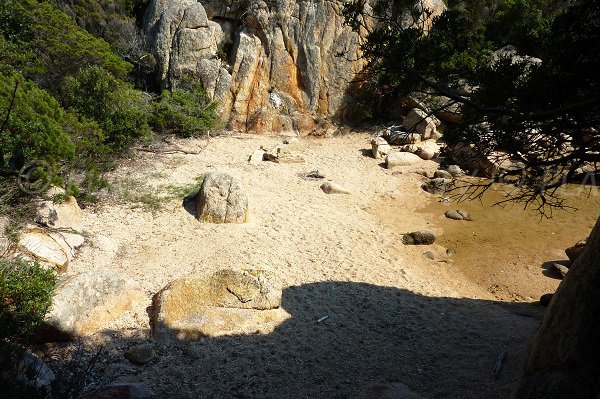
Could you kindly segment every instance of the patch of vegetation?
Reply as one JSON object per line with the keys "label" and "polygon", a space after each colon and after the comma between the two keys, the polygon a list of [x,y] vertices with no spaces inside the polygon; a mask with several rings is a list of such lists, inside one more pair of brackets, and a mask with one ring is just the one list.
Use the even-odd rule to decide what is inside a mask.
{"label": "patch of vegetation", "polygon": [[119,202],[129,204],[132,209],[141,208],[146,211],[153,212],[153,213],[161,211],[166,203],[171,199],[167,196],[163,195],[159,195],[160,191],[148,186],[137,180],[132,178],[121,178],[113,183],[110,187],[110,190],[113,194],[115,199]]}
{"label": "patch of vegetation", "polygon": [[72,109],[82,117],[96,121],[102,129],[105,136],[103,141],[112,151],[123,152],[134,140],[149,136],[151,132],[148,122],[151,114],[151,99],[128,84],[116,78],[108,71],[99,66],[93,65],[84,69],[76,76],[67,78],[63,87],[63,103],[68,109]]}
{"label": "patch of vegetation", "polygon": [[36,332],[43,322],[45,316],[50,307],[56,281],[56,277],[53,271],[44,269],[38,263],[30,263],[20,260],[0,260],[0,324],[2,328],[0,332],[0,339],[20,337],[22,339]]}
{"label": "patch of vegetation", "polygon": [[90,65],[98,65],[109,71],[118,78],[125,78],[133,66],[114,53],[107,42],[90,34],[73,23],[73,21],[56,6],[46,1],[39,2],[35,0],[5,0],[0,5],[0,57],[2,63],[11,65],[29,79],[33,80],[42,87],[52,92],[59,88],[64,77],[75,75],[83,67]]}
{"label": "patch of vegetation", "polygon": [[204,181],[205,176],[204,174],[195,178],[194,182],[190,184],[181,186],[175,186],[173,185],[167,186],[167,191],[175,197],[182,200],[187,198],[192,197],[197,195]]}
{"label": "patch of vegetation", "polygon": [[215,101],[211,101],[202,86],[201,82],[188,78],[179,82],[178,86],[170,90],[163,91],[158,101],[155,112],[154,121],[154,125],[158,131],[165,133],[173,133],[185,137],[196,137],[201,135],[214,127],[218,119],[218,105]]}

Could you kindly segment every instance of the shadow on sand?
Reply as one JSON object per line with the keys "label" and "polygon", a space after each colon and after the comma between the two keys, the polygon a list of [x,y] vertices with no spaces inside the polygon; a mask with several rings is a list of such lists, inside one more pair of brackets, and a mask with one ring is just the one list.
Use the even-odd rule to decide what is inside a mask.
{"label": "shadow on sand", "polygon": [[[403,289],[348,282],[317,282],[284,289],[282,307],[292,316],[271,333],[207,338],[194,341],[175,340],[168,346],[156,346],[158,354],[153,361],[138,367],[124,360],[123,351],[134,342],[114,332],[104,332],[113,349],[96,372],[119,382],[141,382],[157,393],[186,395],[192,398],[319,398],[330,399],[353,398],[366,386],[375,382],[401,382],[427,398],[508,398],[522,370],[527,342],[543,317],[543,308],[533,304],[499,303],[481,300],[422,296]],[[494,370],[498,358],[504,351],[507,355],[501,371],[495,375]]]}

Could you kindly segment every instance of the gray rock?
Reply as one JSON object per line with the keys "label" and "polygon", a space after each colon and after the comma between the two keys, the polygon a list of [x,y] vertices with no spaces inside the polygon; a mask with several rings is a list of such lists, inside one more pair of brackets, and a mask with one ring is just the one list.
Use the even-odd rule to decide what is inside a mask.
{"label": "gray rock", "polygon": [[434,134],[437,128],[440,123],[435,116],[428,116],[427,112],[417,108],[414,108],[407,114],[403,121],[403,126],[410,132],[415,132],[421,135],[422,139],[430,139]]}
{"label": "gray rock", "polygon": [[62,228],[67,229],[71,228],[76,230],[81,228],[83,220],[83,213],[74,197],[68,197],[65,201],[56,203],[52,201],[42,201],[38,206],[37,213],[34,219],[37,224],[54,228]]}
{"label": "gray rock", "polygon": [[419,156],[408,152],[398,152],[390,154],[386,158],[386,165],[389,170],[395,167],[402,166],[409,166],[417,163],[422,161]]}
{"label": "gray rock", "polygon": [[197,211],[198,219],[203,222],[214,223],[244,223],[248,221],[248,199],[239,180],[223,173],[215,173],[208,173],[205,177],[198,196],[197,205]]}
{"label": "gray rock", "polygon": [[452,188],[453,184],[452,180],[441,178],[434,178],[429,181],[422,184],[421,188],[426,191],[432,194],[442,194],[448,191]]}
{"label": "gray rock", "polygon": [[60,272],[65,272],[72,257],[72,253],[68,245],[63,245],[62,240],[57,239],[46,233],[43,229],[37,228],[32,228],[24,232],[19,236],[19,240],[16,247],[17,252],[17,256],[25,259],[38,261],[46,267],[55,269]]}
{"label": "gray rock", "polygon": [[125,354],[125,357],[133,363],[141,365],[146,363],[152,360],[155,356],[155,352],[151,344],[141,344],[130,347]]}
{"label": "gray rock", "polygon": [[384,138],[389,144],[396,145],[407,145],[420,143],[422,139],[421,135],[418,133],[412,133],[408,132],[402,127],[393,126],[386,129],[382,132]]}
{"label": "gray rock", "polygon": [[464,175],[464,173],[462,169],[457,165],[452,165],[448,166],[447,170],[452,176],[453,177],[459,177]]}
{"label": "gray rock", "polygon": [[[280,130],[293,130],[285,133],[301,132],[308,133],[317,129],[314,122],[304,123],[315,116],[324,117],[340,116],[351,119],[352,113],[345,111],[348,100],[345,94],[361,61],[337,57],[341,51],[352,55],[360,49],[360,35],[365,36],[367,32],[355,33],[344,23],[341,4],[329,2],[304,3],[287,0],[276,2],[255,1],[247,2],[222,2],[187,0],[150,0],[142,25],[149,48],[157,61],[158,79],[162,84],[174,83],[186,74],[200,77],[208,94],[221,104],[222,120],[231,130],[265,132]],[[265,116],[255,126],[252,120],[259,115]],[[289,120],[284,129],[279,129],[282,119]],[[274,92],[283,101],[272,101]],[[227,51],[226,58],[220,55]]]}
{"label": "gray rock", "polygon": [[552,263],[552,269],[554,270],[564,278],[569,271],[569,269],[568,267],[558,263]]}
{"label": "gray rock", "polygon": [[431,260],[435,260],[435,254],[431,251],[427,251],[422,254],[427,258]]}
{"label": "gray rock", "polygon": [[404,245],[430,245],[434,243],[437,237],[433,232],[423,230],[404,234],[402,240]]}
{"label": "gray rock", "polygon": [[92,334],[102,329],[111,321],[119,317],[145,300],[141,287],[134,281],[128,277],[114,270],[102,269],[96,269],[67,278],[60,282],[55,290],[51,308],[46,317],[47,330],[43,333],[42,339],[49,341],[60,339],[71,339]]}
{"label": "gray rock", "polygon": [[323,183],[320,187],[326,194],[350,194],[350,191],[343,187],[337,184],[330,182],[325,182],[327,183]]}
{"label": "gray rock", "polygon": [[392,150],[391,146],[387,142],[383,137],[377,137],[371,140],[372,154],[375,159],[379,159],[383,157],[388,155]]}
{"label": "gray rock", "polygon": [[443,170],[436,170],[434,173],[434,178],[441,178],[450,180],[454,177],[453,176],[450,172]]}
{"label": "gray rock", "polygon": [[294,145],[290,146],[284,143],[275,146],[267,151],[264,155],[265,160],[277,163],[304,163],[305,161],[303,157],[296,151],[292,148],[299,148]]}
{"label": "gray rock", "polygon": [[446,211],[445,216],[450,219],[457,220],[467,220],[467,221],[471,220],[470,215],[467,211],[459,210],[448,210],[450,211]]}
{"label": "gray rock", "polygon": [[40,395],[35,397],[46,398],[50,398],[51,385],[55,379],[55,374],[41,358],[19,346],[4,341],[0,341],[0,382],[10,382],[14,384],[16,382],[21,386],[35,388]]}

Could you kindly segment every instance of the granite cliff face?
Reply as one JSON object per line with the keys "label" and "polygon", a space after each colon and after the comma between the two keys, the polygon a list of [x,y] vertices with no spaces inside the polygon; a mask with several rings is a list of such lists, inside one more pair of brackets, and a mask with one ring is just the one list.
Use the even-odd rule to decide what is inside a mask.
{"label": "granite cliff face", "polygon": [[348,93],[350,83],[362,66],[358,45],[367,33],[355,34],[344,23],[342,12],[345,0],[210,0],[199,2],[195,0],[152,0],[146,12],[144,26],[149,46],[158,61],[160,82],[169,84],[186,75],[191,75],[201,79],[210,96],[219,100],[222,105],[222,119],[230,129],[252,132],[308,133],[323,126],[322,119],[343,119],[348,116],[346,108],[351,99]]}
{"label": "granite cliff face", "polygon": [[147,9],[144,24],[150,47],[158,61],[160,81],[170,83],[185,75],[192,75],[201,79],[210,96],[219,99],[222,105],[223,119],[230,129],[254,132],[272,131],[308,133],[317,127],[317,117],[342,118],[347,100],[346,89],[361,65],[358,60],[359,36],[343,24],[343,0],[276,0],[268,3],[262,0],[244,1],[217,0],[198,2],[194,0],[153,0]]}

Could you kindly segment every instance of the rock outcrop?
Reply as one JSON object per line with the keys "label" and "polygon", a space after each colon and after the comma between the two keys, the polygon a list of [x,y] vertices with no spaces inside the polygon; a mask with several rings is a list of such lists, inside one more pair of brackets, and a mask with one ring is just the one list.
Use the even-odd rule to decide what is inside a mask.
{"label": "rock outcrop", "polygon": [[343,24],[342,10],[344,2],[340,0],[298,1],[282,0],[275,2],[256,1],[246,2],[233,0],[229,2],[184,0],[152,0],[146,12],[144,26],[150,48],[158,62],[158,77],[161,82],[171,83],[186,75],[198,77],[203,83],[209,95],[221,101],[223,119],[231,129],[256,132],[268,131],[291,132],[309,132],[316,127],[315,116],[343,117],[347,86],[361,66],[358,60],[359,36]]}
{"label": "rock outcrop", "polygon": [[223,173],[209,173],[205,177],[198,196],[197,205],[197,215],[199,220],[203,222],[214,223],[244,223],[248,221],[248,199],[238,179]]}
{"label": "rock outcrop", "polygon": [[[344,24],[343,7],[347,0],[280,0],[268,2],[264,0],[241,1],[151,0],[143,20],[149,48],[158,62],[158,81],[164,85],[171,85],[184,76],[193,76],[201,80],[210,97],[220,100],[222,108],[222,119],[230,129],[249,132],[308,133],[321,128],[321,119],[351,119],[348,105],[352,103],[352,81],[364,65],[360,55],[360,42],[367,34],[366,29],[357,34]],[[446,9],[441,0],[415,1],[417,9],[426,22]]]}
{"label": "rock outcrop", "polygon": [[280,283],[271,273],[263,270],[220,270],[209,276],[203,275],[189,277],[174,281],[154,297],[154,337],[160,343],[167,343],[174,337],[182,339],[192,339],[207,336],[215,336],[242,333],[247,329],[256,330],[277,321],[282,314],[273,311],[281,306],[282,291]]}
{"label": "rock outcrop", "polygon": [[70,339],[91,334],[101,330],[109,322],[119,317],[145,299],[139,285],[129,278],[114,270],[106,270],[98,269],[71,277],[63,281],[57,286],[50,310],[46,317],[47,329],[43,335],[44,340]]}

